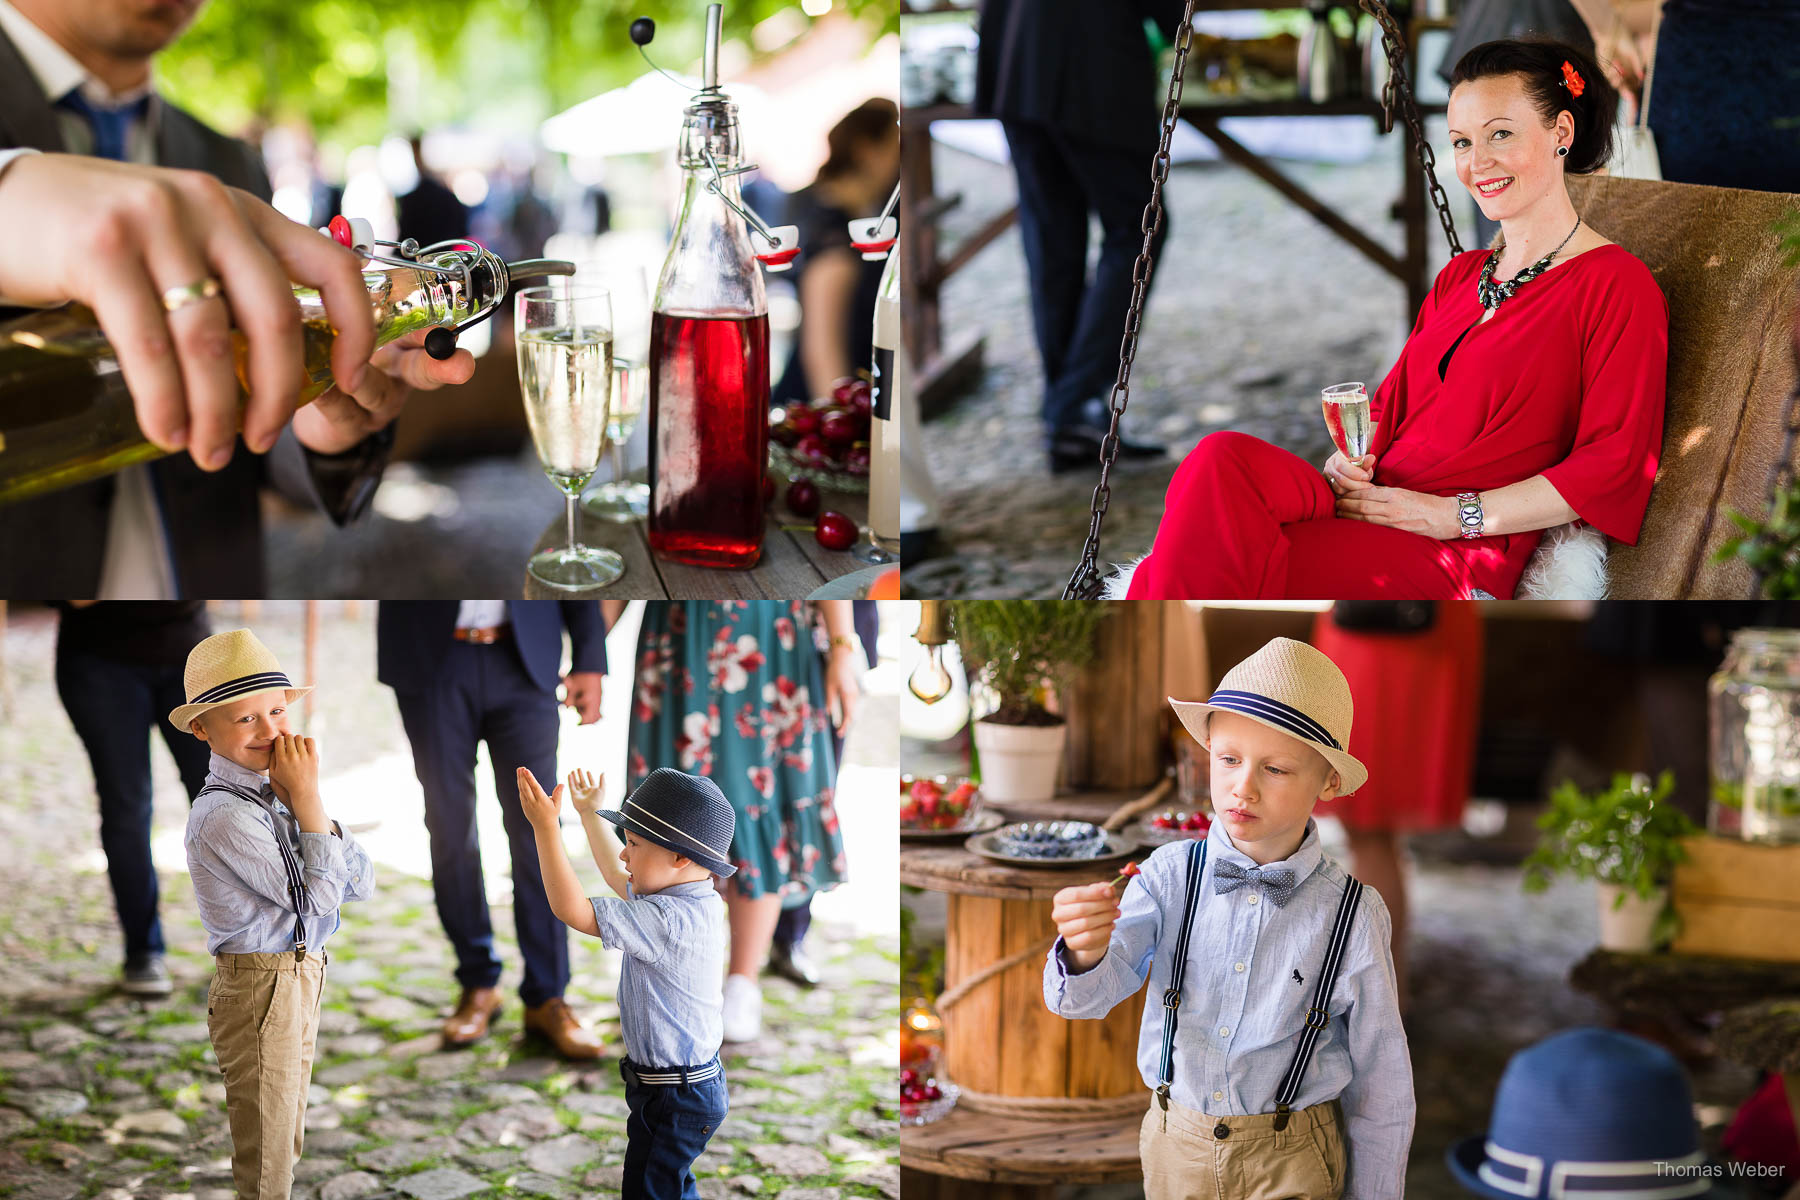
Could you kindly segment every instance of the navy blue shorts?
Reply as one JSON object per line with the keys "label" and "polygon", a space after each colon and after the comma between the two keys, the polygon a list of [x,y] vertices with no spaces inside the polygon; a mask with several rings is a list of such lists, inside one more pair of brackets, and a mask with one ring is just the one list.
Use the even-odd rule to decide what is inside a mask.
{"label": "navy blue shorts", "polygon": [[[728,1112],[727,1081],[717,1058],[710,1063],[688,1068],[640,1067],[626,1059],[621,1065],[629,1110],[623,1200],[699,1200],[692,1166]],[[666,1084],[646,1083],[638,1076],[663,1077],[685,1073],[691,1075],[711,1073],[709,1078]]]}

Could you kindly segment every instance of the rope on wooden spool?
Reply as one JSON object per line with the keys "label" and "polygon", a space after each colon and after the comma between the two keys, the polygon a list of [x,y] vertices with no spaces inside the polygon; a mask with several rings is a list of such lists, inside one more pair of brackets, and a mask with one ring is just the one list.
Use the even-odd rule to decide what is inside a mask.
{"label": "rope on wooden spool", "polygon": [[1039,1119],[1056,1117],[1098,1119],[1112,1119],[1141,1116],[1149,1106],[1149,1092],[1137,1090],[1122,1096],[1099,1098],[1067,1097],[1020,1097],[978,1092],[959,1085],[958,1107],[990,1115]]}
{"label": "rope on wooden spool", "polygon": [[940,1014],[945,1013],[983,984],[1012,968],[1047,955],[1057,938],[1053,936],[986,966],[954,986],[946,989],[935,1001],[935,1006]]}
{"label": "rope on wooden spool", "polygon": [[1108,830],[1118,830],[1134,817],[1158,805],[1173,791],[1175,784],[1172,778],[1165,776],[1158,784],[1143,796],[1125,803],[1117,809],[1107,818],[1102,827]]}

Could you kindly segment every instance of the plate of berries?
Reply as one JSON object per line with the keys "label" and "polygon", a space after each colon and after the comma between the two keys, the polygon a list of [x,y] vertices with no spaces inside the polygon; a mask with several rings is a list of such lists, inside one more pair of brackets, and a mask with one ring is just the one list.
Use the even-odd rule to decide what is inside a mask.
{"label": "plate of berries", "polygon": [[966,778],[950,776],[918,777],[902,774],[900,781],[900,825],[902,838],[909,840],[951,840],[994,829],[1004,822],[999,812],[983,809],[978,785]]}
{"label": "plate of berries", "polygon": [[1126,832],[1144,846],[1157,846],[1184,839],[1201,839],[1207,836],[1212,821],[1207,815],[1198,811],[1165,810],[1152,816],[1142,817],[1127,827]]}
{"label": "plate of berries", "polygon": [[954,1107],[961,1090],[948,1080],[941,1080],[912,1068],[901,1068],[900,1121],[902,1125],[922,1125],[941,1119]]}

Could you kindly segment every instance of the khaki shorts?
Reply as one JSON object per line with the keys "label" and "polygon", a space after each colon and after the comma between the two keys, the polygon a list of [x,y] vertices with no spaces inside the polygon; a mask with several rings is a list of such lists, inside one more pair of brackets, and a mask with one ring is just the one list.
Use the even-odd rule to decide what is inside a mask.
{"label": "khaki shorts", "polygon": [[1336,1200],[1342,1193],[1348,1165],[1337,1101],[1291,1112],[1285,1130],[1274,1130],[1275,1114],[1214,1117],[1171,1103],[1166,1112],[1153,1101],[1141,1128],[1140,1147],[1147,1200]]}
{"label": "khaki shorts", "polygon": [[285,1200],[290,1195],[294,1169],[301,1156],[305,1115],[327,958],[316,951],[298,963],[291,954],[223,954],[216,956],[218,970],[208,989],[208,1029],[223,1078],[233,1148],[232,1175],[239,1200]]}

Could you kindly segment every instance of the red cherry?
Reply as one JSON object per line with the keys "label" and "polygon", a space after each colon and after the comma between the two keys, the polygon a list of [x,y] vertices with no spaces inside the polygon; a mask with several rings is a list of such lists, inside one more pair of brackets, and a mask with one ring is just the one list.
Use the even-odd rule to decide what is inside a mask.
{"label": "red cherry", "polygon": [[845,466],[849,474],[860,477],[869,475],[871,467],[871,457],[869,449],[865,446],[858,446],[851,449],[845,457]]}
{"label": "red cherry", "polygon": [[834,447],[847,447],[858,439],[858,429],[855,415],[847,411],[840,410],[827,413],[819,422],[819,434]]}
{"label": "red cherry", "polygon": [[905,1085],[911,1085],[918,1082],[918,1071],[908,1068],[901,1071],[901,1082]]}
{"label": "red cherry", "polygon": [[770,438],[782,446],[792,447],[799,441],[802,436],[791,421],[785,420],[770,427]]}
{"label": "red cherry", "polygon": [[788,509],[800,517],[813,517],[818,512],[820,501],[820,495],[817,487],[811,481],[802,478],[794,480],[789,484],[785,496],[785,503]]}
{"label": "red cherry", "polygon": [[850,395],[849,406],[853,412],[865,419],[871,418],[872,412],[872,390],[866,382],[859,381],[859,387]]}
{"label": "red cherry", "polygon": [[857,524],[845,515],[834,511],[828,511],[818,514],[815,527],[815,538],[819,545],[829,550],[838,551],[848,550],[856,543],[859,532]]}
{"label": "red cherry", "polygon": [[933,1083],[924,1088],[924,1098],[929,1101],[936,1101],[941,1099],[943,1094],[940,1088],[937,1084]]}
{"label": "red cherry", "polygon": [[829,448],[823,439],[816,434],[809,434],[800,438],[793,448],[793,455],[800,462],[807,465],[819,465],[827,460]]}
{"label": "red cherry", "polygon": [[794,406],[788,412],[786,423],[802,438],[817,431],[819,423],[818,415],[806,407]]}
{"label": "red cherry", "polygon": [[831,403],[842,405],[849,405],[859,387],[867,387],[862,380],[852,376],[846,376],[834,381],[830,394]]}

